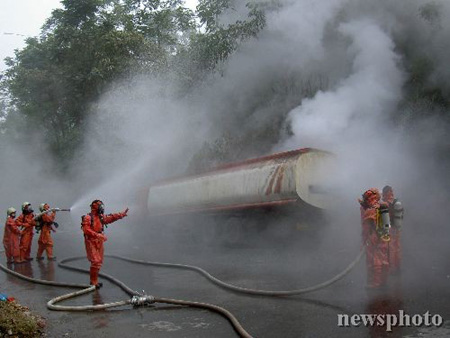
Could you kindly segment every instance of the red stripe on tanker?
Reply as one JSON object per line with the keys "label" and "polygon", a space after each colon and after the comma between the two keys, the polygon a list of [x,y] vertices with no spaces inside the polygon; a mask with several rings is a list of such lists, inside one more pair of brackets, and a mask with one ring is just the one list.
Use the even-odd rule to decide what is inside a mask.
{"label": "red stripe on tanker", "polygon": [[155,183],[148,191],[147,206],[150,214],[166,214],[199,211],[239,209],[250,207],[277,205],[294,202],[300,200],[317,208],[328,208],[330,197],[326,192],[328,184],[332,176],[331,170],[334,156],[330,152],[309,148],[304,148],[297,150],[279,153],[236,163],[231,163],[198,175],[180,177]]}

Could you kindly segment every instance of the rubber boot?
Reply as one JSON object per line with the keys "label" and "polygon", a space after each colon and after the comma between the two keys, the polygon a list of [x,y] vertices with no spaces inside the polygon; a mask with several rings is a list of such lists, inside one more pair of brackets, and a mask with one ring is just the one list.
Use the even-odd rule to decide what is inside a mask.
{"label": "rubber boot", "polygon": [[45,258],[42,255],[44,251],[43,245],[39,243],[38,245],[38,249],[37,253],[36,260],[41,260]]}
{"label": "rubber boot", "polygon": [[100,288],[102,285],[103,284],[98,282],[98,277],[99,271],[100,269],[95,267],[91,267],[90,270],[90,283],[91,285],[95,285],[98,288]]}
{"label": "rubber boot", "polygon": [[90,284],[93,285],[97,285],[98,283],[98,275],[99,269],[94,267],[91,267],[90,270]]}
{"label": "rubber boot", "polygon": [[53,256],[53,246],[47,246],[46,249],[47,255],[47,259],[50,261],[55,261],[57,257]]}

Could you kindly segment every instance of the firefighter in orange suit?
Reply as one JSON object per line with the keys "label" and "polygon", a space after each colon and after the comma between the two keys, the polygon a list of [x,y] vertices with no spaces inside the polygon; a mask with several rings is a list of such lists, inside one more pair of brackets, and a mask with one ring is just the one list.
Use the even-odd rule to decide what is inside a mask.
{"label": "firefighter in orange suit", "polygon": [[375,188],[371,188],[362,194],[362,200],[359,200],[360,204],[363,243],[366,247],[367,282],[367,288],[377,288],[385,285],[386,284],[389,265],[388,253],[389,249],[389,242],[380,233],[378,227],[379,222],[380,196],[379,190]]}
{"label": "firefighter in orange suit", "polygon": [[3,240],[3,243],[8,264],[15,263],[21,263],[20,256],[20,250],[19,243],[21,231],[16,224],[15,220],[16,214],[16,210],[11,207],[7,209],[7,219],[5,225]]}
{"label": "firefighter in orange suit", "polygon": [[16,225],[22,228],[22,231],[20,241],[20,257],[21,261],[30,261],[34,259],[30,257],[31,252],[31,248],[33,236],[34,235],[33,231],[36,224],[34,219],[35,215],[34,216],[33,210],[29,202],[24,202],[22,205],[22,213],[16,220]]}
{"label": "firefighter in orange suit", "polygon": [[[49,212],[41,215],[36,226],[37,230],[39,227],[40,235],[38,241],[38,248],[36,260],[40,260],[45,258],[42,256],[45,250],[48,260],[56,260],[56,257],[53,256],[53,240],[51,236],[51,231],[56,232],[54,226],[57,227],[57,223],[54,222],[56,213],[55,211]],[[50,204],[44,203],[39,206],[40,211],[43,212],[50,209]]]}
{"label": "firefighter in orange suit", "polygon": [[90,284],[99,287],[103,286],[98,281],[98,275],[103,262],[104,248],[104,243],[107,239],[103,232],[104,232],[105,225],[109,224],[123,218],[123,217],[127,216],[128,208],[119,213],[104,215],[104,205],[102,201],[98,200],[94,200],[90,205],[91,211],[89,214],[82,216],[82,229],[84,233],[87,257],[91,264],[90,269]]}
{"label": "firefighter in orange suit", "polygon": [[382,191],[382,201],[388,204],[390,217],[392,222],[392,228],[390,234],[391,240],[389,244],[389,260],[390,270],[391,274],[397,274],[400,272],[401,258],[401,249],[400,236],[403,214],[403,208],[400,202],[394,196],[394,192],[392,186],[386,185]]}

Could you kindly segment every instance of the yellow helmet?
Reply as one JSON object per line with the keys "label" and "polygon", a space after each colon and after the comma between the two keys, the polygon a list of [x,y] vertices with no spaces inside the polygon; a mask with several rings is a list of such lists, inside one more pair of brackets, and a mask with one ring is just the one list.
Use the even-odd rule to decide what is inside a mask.
{"label": "yellow helmet", "polygon": [[11,207],[7,209],[7,215],[9,216],[14,213],[16,213],[16,209],[12,207]]}

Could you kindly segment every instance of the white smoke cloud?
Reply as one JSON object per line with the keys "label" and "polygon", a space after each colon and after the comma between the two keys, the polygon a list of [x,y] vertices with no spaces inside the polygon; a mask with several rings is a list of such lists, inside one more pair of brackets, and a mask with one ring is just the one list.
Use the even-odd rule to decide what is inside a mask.
{"label": "white smoke cloud", "polygon": [[[346,164],[342,181],[355,180],[349,195],[358,195],[364,187],[394,182],[407,184],[407,177],[418,177],[411,171],[414,166],[405,146],[405,130],[393,128],[389,116],[397,114],[398,104],[402,101],[405,76],[408,70],[402,55],[397,54],[399,42],[415,46],[414,51],[430,49],[427,53],[436,62],[435,81],[444,81],[444,61],[447,54],[446,39],[449,31],[447,21],[450,5],[444,2],[437,2],[440,9],[430,22],[420,17],[420,8],[428,2],[419,0],[406,2],[351,0],[298,1],[283,1],[284,7],[267,14],[267,25],[257,38],[244,42],[221,68],[221,73],[212,75],[204,85],[193,89],[188,97],[178,97],[173,90],[173,84],[167,81],[141,78],[114,85],[99,101],[87,135],[84,149],[74,161],[73,170],[77,182],[68,194],[86,208],[93,198],[102,198],[121,207],[129,200],[124,196],[136,186],[146,186],[159,179],[183,173],[192,157],[205,142],[212,142],[229,130],[244,134],[250,134],[278,119],[284,120],[287,115],[293,135],[289,136],[282,130],[280,143],[273,145],[272,151],[285,150],[302,147],[317,147],[335,151]],[[248,9],[241,3],[221,18],[222,24],[247,16]],[[254,155],[263,155],[259,150],[270,151],[269,147],[261,148],[256,145],[246,145],[254,150]],[[40,188],[33,184],[33,191],[45,191],[46,183]],[[390,162],[389,166],[380,169],[380,162]],[[406,166],[411,175],[403,175]],[[416,128],[422,133],[430,134],[422,128]],[[18,189],[23,190],[23,184],[19,182]]]}
{"label": "white smoke cloud", "polygon": [[[397,54],[397,42],[404,41],[410,32],[422,32],[416,38],[423,42],[434,28],[425,22],[419,15],[424,1],[410,1],[408,5],[383,1],[376,4],[361,0],[332,0],[320,1],[284,1],[284,7],[267,15],[267,26],[256,39],[251,39],[240,46],[224,65],[220,76],[214,75],[202,86],[193,90],[189,98],[175,98],[168,83],[140,79],[113,90],[99,102],[98,116],[93,123],[107,126],[107,130],[100,135],[93,133],[88,137],[84,158],[87,163],[95,161],[99,174],[110,180],[115,171],[124,178],[126,172],[136,172],[137,168],[146,168],[146,184],[160,177],[183,173],[190,159],[205,141],[211,142],[226,132],[250,133],[287,114],[294,135],[283,139],[272,149],[276,151],[304,147],[318,147],[334,151],[352,167],[345,169],[346,177],[360,177],[354,193],[365,186],[371,180],[379,184],[387,183],[400,175],[398,157],[403,158],[403,163],[408,163],[402,139],[402,130],[393,128],[388,119],[395,114],[402,99],[406,71],[402,56]],[[247,16],[248,9],[244,6],[236,6],[232,11],[226,12],[221,21],[225,23]],[[392,163],[389,170],[379,170],[379,161],[388,161]]]}
{"label": "white smoke cloud", "polygon": [[376,137],[373,131],[380,121],[395,108],[401,98],[401,91],[404,77],[398,66],[399,56],[395,54],[392,39],[378,26],[370,20],[362,20],[343,24],[339,28],[340,32],[351,39],[348,49],[348,56],[352,63],[351,74],[338,83],[337,87],[325,92],[320,91],[311,99],[305,99],[300,106],[291,111],[289,115],[292,125],[294,136],[285,143],[284,148],[303,146],[321,147],[332,150],[337,147],[357,141],[365,145],[364,137]]}

